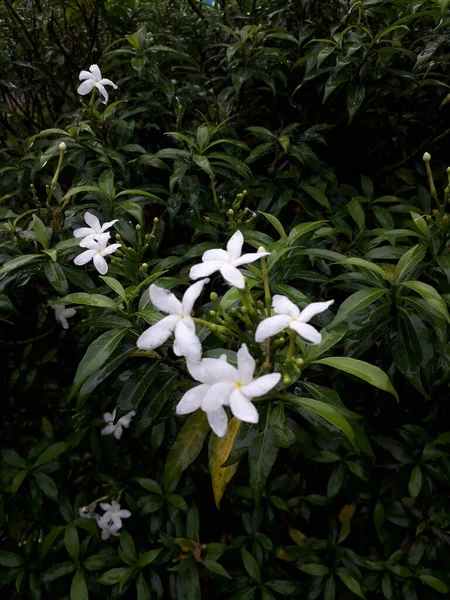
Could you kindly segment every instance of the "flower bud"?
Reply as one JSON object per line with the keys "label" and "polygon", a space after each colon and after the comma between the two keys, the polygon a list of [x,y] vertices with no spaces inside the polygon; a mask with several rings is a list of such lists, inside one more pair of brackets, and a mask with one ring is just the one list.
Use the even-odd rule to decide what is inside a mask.
{"label": "flower bud", "polygon": [[218,300],[218,294],[216,292],[212,292],[210,295],[210,300],[214,302]]}
{"label": "flower bud", "polygon": [[141,230],[141,226],[140,224],[136,224],[136,227],[135,227],[137,231],[140,231]]}
{"label": "flower bud", "polygon": [[427,221],[431,221],[432,219],[431,215],[427,215],[426,218]]}
{"label": "flower bud", "polygon": [[61,142],[59,145],[59,148],[60,152],[65,152],[67,150],[67,146],[66,146],[65,142]]}
{"label": "flower bud", "polygon": [[431,158],[431,155],[427,152],[425,152],[423,156],[423,161],[426,162],[430,162]]}
{"label": "flower bud", "polygon": [[435,216],[439,214],[439,210],[437,209],[433,209],[432,213],[434,214],[432,215],[436,215]]}
{"label": "flower bud", "polygon": [[234,212],[233,209],[230,208],[227,212],[227,213],[230,217],[233,216]]}
{"label": "flower bud", "polygon": [[257,250],[257,252],[266,252],[266,249],[262,246],[260,246]]}
{"label": "flower bud", "polygon": [[285,375],[282,380],[284,385],[290,385],[292,381],[291,377],[287,375]]}
{"label": "flower bud", "polygon": [[296,358],[298,359],[294,359],[294,362],[298,365],[303,365],[304,363],[304,359],[302,358]]}
{"label": "flower bud", "polygon": [[154,224],[157,224],[159,221],[158,217],[155,217],[153,220]]}
{"label": "flower bud", "polygon": [[247,196],[248,192],[245,188],[242,193],[242,194],[244,197]]}
{"label": "flower bud", "polygon": [[263,362],[262,366],[262,370],[265,371],[269,371],[271,367],[271,364],[268,362]]}
{"label": "flower bud", "polygon": [[211,311],[210,309],[209,314],[212,317],[216,317],[217,313],[216,311],[212,310]]}
{"label": "flower bud", "polygon": [[447,222],[449,218],[447,214],[445,214],[442,219],[444,223],[445,221],[445,223]]}
{"label": "flower bud", "polygon": [[243,195],[242,193],[238,193],[236,197],[238,200],[242,200],[244,196]]}

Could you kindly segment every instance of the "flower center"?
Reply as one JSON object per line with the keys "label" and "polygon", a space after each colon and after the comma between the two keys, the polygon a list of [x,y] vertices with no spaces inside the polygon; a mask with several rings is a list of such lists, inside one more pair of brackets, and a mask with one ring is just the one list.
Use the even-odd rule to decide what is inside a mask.
{"label": "flower center", "polygon": [[244,384],[242,381],[238,380],[235,383],[235,387],[238,389],[242,388]]}

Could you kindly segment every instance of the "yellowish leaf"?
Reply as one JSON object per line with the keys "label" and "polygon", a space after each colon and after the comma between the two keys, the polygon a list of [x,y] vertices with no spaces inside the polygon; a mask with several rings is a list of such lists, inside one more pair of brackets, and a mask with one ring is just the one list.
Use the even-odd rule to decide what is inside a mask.
{"label": "yellowish leaf", "polygon": [[220,438],[212,433],[209,444],[209,467],[216,506],[220,509],[220,503],[226,487],[229,482],[236,472],[238,467],[238,463],[225,467],[221,466],[227,459],[233,447],[234,441],[240,427],[241,421],[234,416],[230,421],[228,427],[228,431],[224,437]]}
{"label": "yellowish leaf", "polygon": [[295,543],[299,545],[304,545],[307,540],[307,536],[300,531],[290,526],[289,531],[290,536]]}
{"label": "yellowish leaf", "polygon": [[353,516],[355,512],[356,508],[356,506],[352,504],[346,504],[342,509],[339,514],[339,520],[341,524],[342,524],[350,520]]}

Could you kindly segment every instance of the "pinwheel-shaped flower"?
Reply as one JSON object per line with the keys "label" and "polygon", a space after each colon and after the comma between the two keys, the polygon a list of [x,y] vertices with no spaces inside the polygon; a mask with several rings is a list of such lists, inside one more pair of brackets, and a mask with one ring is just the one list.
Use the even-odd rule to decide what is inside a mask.
{"label": "pinwheel-shaped flower", "polygon": [[242,265],[251,263],[271,253],[267,252],[259,252],[241,255],[244,241],[243,234],[237,230],[227,243],[227,250],[219,249],[207,250],[202,257],[202,263],[192,267],[190,271],[190,278],[195,280],[201,277],[206,277],[219,270],[226,282],[235,287],[241,289],[245,289],[245,282],[244,277],[237,267]]}
{"label": "pinwheel-shaped flower", "polygon": [[185,393],[176,408],[176,412],[181,415],[190,413],[200,408],[206,413],[210,426],[217,436],[223,437],[227,430],[228,420],[224,406],[230,406],[232,414],[241,420],[252,423],[258,423],[259,415],[251,400],[267,393],[277,385],[281,378],[281,374],[277,373],[267,374],[253,380],[255,362],[244,343],[237,353],[237,368],[227,362],[225,355],[218,359],[207,358],[195,362],[187,361],[187,366],[190,373],[201,384],[191,389]]}
{"label": "pinwheel-shaped flower", "polygon": [[65,305],[56,305],[52,307],[55,312],[55,318],[58,323],[65,329],[69,329],[69,324],[67,320],[75,315],[77,311],[73,308],[66,308]]}
{"label": "pinwheel-shaped flower", "polygon": [[115,423],[113,422],[115,421],[116,409],[112,413],[104,412],[103,418],[107,425],[102,429],[101,434],[104,435],[109,435],[113,434],[118,441],[121,437],[123,432],[123,428],[129,428],[131,421],[136,414],[134,410],[124,415]]}
{"label": "pinwheel-shaped flower", "polygon": [[108,233],[104,233],[96,236],[97,240],[92,237],[85,238],[80,242],[80,246],[87,249],[86,251],[80,254],[74,259],[74,263],[78,266],[84,265],[93,260],[94,266],[101,275],[105,275],[108,270],[108,266],[104,257],[113,253],[122,245],[120,244],[115,244],[107,245],[110,234]]}
{"label": "pinwheel-shaped flower", "polygon": [[98,236],[105,233],[109,229],[118,221],[118,219],[112,220],[114,221],[107,222],[102,225],[97,217],[89,212],[84,213],[84,220],[89,227],[84,227],[75,229],[73,233],[75,238],[94,239],[98,239]]}
{"label": "pinwheel-shaped flower", "polygon": [[100,503],[100,507],[105,511],[103,515],[99,518],[98,525],[105,525],[114,526],[118,528],[122,527],[122,519],[128,518],[131,516],[131,512],[125,509],[121,509],[121,507],[119,503],[113,500],[111,504],[107,503]]}
{"label": "pinwheel-shaped flower", "polygon": [[89,71],[82,70],[79,75],[79,80],[82,81],[77,91],[81,95],[86,95],[92,91],[94,87],[98,89],[103,98],[102,103],[107,104],[109,96],[104,86],[107,85],[111,86],[116,90],[118,86],[108,79],[102,78],[100,68],[95,63],[89,67]]}
{"label": "pinwheel-shaped flower", "polygon": [[320,333],[313,326],[308,323],[314,316],[327,310],[334,301],[321,302],[311,303],[302,311],[286,297],[281,295],[276,295],[273,297],[272,308],[277,315],[264,319],[258,326],[255,333],[255,341],[262,342],[266,339],[279,333],[284,329],[289,328],[294,331],[307,342],[311,344],[319,344],[322,338]]}
{"label": "pinwheel-shaped flower", "polygon": [[149,289],[150,298],[155,307],[169,315],[149,328],[138,338],[137,345],[140,350],[152,350],[163,344],[173,332],[175,337],[173,347],[174,353],[178,356],[183,356],[192,360],[199,360],[201,355],[201,344],[195,332],[195,324],[190,314],[196,301],[200,295],[205,284],[209,282],[209,279],[204,279],[188,287],[181,302],[177,299],[175,295],[167,290],[152,284]]}

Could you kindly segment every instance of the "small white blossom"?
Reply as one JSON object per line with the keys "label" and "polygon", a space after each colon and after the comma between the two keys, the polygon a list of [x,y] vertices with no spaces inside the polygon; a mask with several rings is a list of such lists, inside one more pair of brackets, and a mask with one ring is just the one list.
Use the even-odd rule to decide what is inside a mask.
{"label": "small white blossom", "polygon": [[[107,503],[100,503],[100,507],[106,512],[98,519],[98,526],[110,534],[107,537],[112,534],[113,536],[122,526],[122,519],[129,518],[131,514],[130,510],[122,509],[119,503],[112,500],[111,504]],[[102,539],[107,539],[102,535]]]}
{"label": "small white blossom", "polygon": [[109,435],[113,434],[116,439],[120,439],[123,432],[123,428],[129,428],[131,421],[136,414],[134,410],[124,415],[115,423],[113,422],[115,421],[116,409],[114,409],[113,413],[104,412],[103,418],[107,425],[102,429],[101,434],[104,435]]}
{"label": "small white blossom", "polygon": [[89,71],[82,70],[79,75],[79,80],[82,81],[77,91],[81,95],[87,95],[96,87],[99,91],[103,99],[102,102],[107,105],[109,95],[104,86],[107,85],[111,86],[116,90],[118,86],[108,79],[102,78],[101,72],[97,64],[95,64],[90,66]]}
{"label": "small white blossom", "polygon": [[102,540],[106,541],[111,536],[119,537],[117,536],[121,535],[118,533],[121,528],[121,525],[120,527],[106,523],[102,523],[98,520],[98,524],[101,530],[101,536]]}
{"label": "small white blossom", "polygon": [[69,329],[69,324],[67,320],[75,315],[77,311],[73,308],[66,308],[65,305],[56,305],[52,307],[55,312],[55,318],[58,323],[65,329]]}
{"label": "small white blossom", "polygon": [[209,279],[203,279],[189,287],[184,294],[182,301],[178,300],[175,295],[167,290],[152,284],[149,289],[150,298],[154,306],[169,315],[146,330],[137,341],[138,348],[142,350],[152,350],[161,345],[174,333],[174,340],[173,351],[178,356],[183,356],[192,360],[199,360],[201,355],[201,343],[195,332],[195,324],[190,314],[196,301],[200,295],[205,284],[209,282]]}
{"label": "small white blossom", "polygon": [[73,233],[75,238],[92,239],[98,239],[98,236],[105,233],[109,229],[118,221],[118,219],[112,220],[114,221],[107,222],[102,225],[99,220],[96,216],[88,212],[84,213],[84,220],[89,227],[84,227],[75,229]]}
{"label": "small white blossom", "polygon": [[121,247],[121,244],[112,244],[108,246],[107,245],[110,233],[105,233],[97,236],[97,241],[92,238],[85,238],[80,242],[80,246],[89,249],[80,254],[74,259],[74,263],[78,266],[84,265],[92,260],[96,269],[101,275],[105,275],[108,270],[108,266],[104,257],[111,254]]}
{"label": "small white blossom", "polygon": [[272,373],[253,379],[255,362],[244,343],[237,353],[237,368],[227,362],[225,354],[219,359],[206,358],[199,361],[187,361],[187,367],[192,377],[201,383],[184,394],[177,406],[176,413],[182,415],[190,413],[200,408],[206,413],[209,423],[215,434],[220,437],[224,436],[227,430],[228,421],[224,406],[230,406],[232,414],[241,420],[252,423],[258,423],[259,415],[251,400],[267,393],[277,385],[281,378],[281,373]]}
{"label": "small white blossom", "polygon": [[244,277],[237,267],[254,262],[262,257],[271,254],[267,251],[241,255],[244,241],[243,234],[237,230],[227,243],[227,250],[219,249],[207,250],[202,257],[202,263],[192,267],[190,271],[190,278],[195,280],[201,277],[206,277],[219,270],[226,282],[239,289],[245,289],[245,283]]}
{"label": "small white blossom", "polygon": [[80,517],[97,520],[101,516],[94,512],[97,506],[97,503],[95,503],[88,507],[89,508],[83,507],[79,508],[79,513]]}
{"label": "small white blossom", "polygon": [[262,342],[266,339],[279,333],[284,329],[289,328],[293,330],[308,343],[313,344],[319,344],[322,338],[321,334],[314,327],[308,323],[314,316],[327,310],[334,300],[326,302],[314,302],[310,304],[302,311],[286,297],[281,295],[275,295],[273,298],[272,308],[277,315],[269,317],[263,320],[258,326],[255,333],[255,338],[256,342]]}

